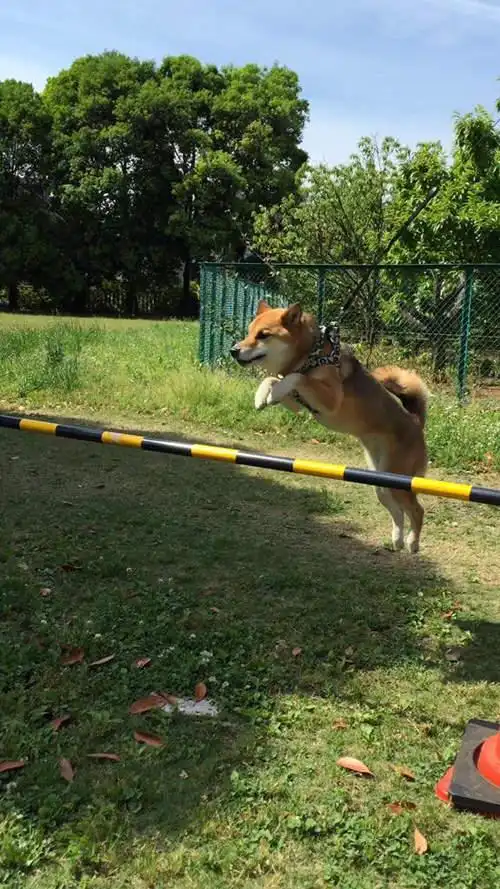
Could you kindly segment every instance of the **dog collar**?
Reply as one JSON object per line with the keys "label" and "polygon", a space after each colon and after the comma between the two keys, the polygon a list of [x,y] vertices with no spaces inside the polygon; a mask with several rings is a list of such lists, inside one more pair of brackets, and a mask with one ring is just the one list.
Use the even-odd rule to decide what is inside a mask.
{"label": "dog collar", "polygon": [[[315,368],[328,365],[338,366],[340,359],[340,330],[337,322],[330,322],[329,324],[320,326],[318,335],[308,356],[305,362],[298,368],[296,372],[304,374]],[[331,350],[329,354],[324,354],[324,348],[327,343],[331,346]]]}
{"label": "dog collar", "polygon": [[[330,322],[329,324],[320,326],[318,335],[308,356],[305,362],[297,369],[296,373],[305,374],[315,368],[329,365],[334,366],[338,366],[340,361],[340,331],[338,323],[334,322]],[[314,410],[299,394],[296,390],[292,394],[295,400],[310,412],[314,416],[318,416],[318,411]],[[326,344],[330,344],[331,350],[329,354],[324,355],[324,348]]]}

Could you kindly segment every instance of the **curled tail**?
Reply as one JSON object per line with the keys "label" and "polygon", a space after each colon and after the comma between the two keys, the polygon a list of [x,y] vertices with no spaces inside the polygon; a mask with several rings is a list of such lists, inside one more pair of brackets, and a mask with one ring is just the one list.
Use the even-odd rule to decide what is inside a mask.
{"label": "curled tail", "polygon": [[371,375],[390,392],[397,397],[408,412],[418,419],[423,428],[426,422],[429,393],[425,384],[418,374],[412,371],[407,371],[396,366],[385,366],[374,370]]}

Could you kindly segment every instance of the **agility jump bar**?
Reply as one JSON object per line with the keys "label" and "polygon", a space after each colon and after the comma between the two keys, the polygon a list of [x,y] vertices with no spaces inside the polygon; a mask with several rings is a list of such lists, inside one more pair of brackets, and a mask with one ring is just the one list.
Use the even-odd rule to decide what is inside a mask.
{"label": "agility jump bar", "polygon": [[176,441],[153,439],[138,435],[114,431],[43,421],[0,414],[0,427],[45,434],[62,438],[129,447],[154,452],[226,462],[241,465],[332,479],[412,492],[416,494],[429,495],[491,505],[500,507],[500,490],[472,485],[448,482],[419,477],[360,469],[318,461],[269,455],[204,444],[194,444]]}

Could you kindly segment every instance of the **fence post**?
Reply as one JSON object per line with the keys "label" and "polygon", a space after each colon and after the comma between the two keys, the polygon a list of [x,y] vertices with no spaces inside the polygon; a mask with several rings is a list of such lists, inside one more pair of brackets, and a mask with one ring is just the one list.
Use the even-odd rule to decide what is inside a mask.
{"label": "fence post", "polygon": [[206,325],[206,311],[207,289],[207,279],[205,266],[203,262],[200,267],[200,315],[199,338],[199,360],[201,364],[205,364],[205,347]]}
{"label": "fence post", "polygon": [[325,287],[325,268],[318,268],[317,295],[317,311],[318,323],[322,325],[324,318],[324,309]]}
{"label": "fence post", "polygon": [[211,266],[212,276],[211,288],[210,311],[210,321],[209,344],[209,353],[208,360],[210,365],[214,365],[215,345],[215,332],[216,318],[218,318],[218,314],[216,311],[218,308],[218,296],[217,291],[219,266]]}
{"label": "fence post", "polygon": [[225,267],[222,271],[223,275],[221,296],[220,305],[220,325],[219,348],[218,360],[220,361],[224,354],[225,343],[226,339],[226,328],[225,330],[226,317],[227,287],[228,283],[227,279],[228,275],[227,269]]}
{"label": "fence post", "polygon": [[465,397],[467,384],[468,362],[468,356],[470,336],[470,328],[474,282],[474,270],[470,267],[465,270],[465,277],[464,300],[462,306],[461,320],[460,347],[458,365],[458,370],[457,393],[459,401],[463,403]]}

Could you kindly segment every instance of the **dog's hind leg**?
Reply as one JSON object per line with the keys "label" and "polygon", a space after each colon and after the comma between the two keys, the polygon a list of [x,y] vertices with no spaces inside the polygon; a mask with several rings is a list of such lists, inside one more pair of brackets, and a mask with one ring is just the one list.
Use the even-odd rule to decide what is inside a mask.
{"label": "dog's hind leg", "polygon": [[389,489],[385,488],[377,487],[376,492],[379,501],[388,511],[392,518],[392,542],[394,550],[398,551],[404,548],[404,518],[405,514],[402,507],[396,501],[393,496],[393,492]]}
{"label": "dog's hind leg", "polygon": [[[404,524],[405,514],[403,508],[395,499],[393,495],[394,493],[390,488],[376,486],[376,494],[379,501],[389,513],[392,519],[392,544],[395,551],[403,550],[404,544]],[[383,471],[385,468],[386,459],[376,442],[371,441],[369,445],[364,444],[365,456],[369,468],[373,470]]]}
{"label": "dog's hind leg", "polygon": [[410,521],[411,529],[406,539],[407,550],[413,554],[419,552],[420,540],[424,517],[424,510],[413,492],[397,490],[392,492],[393,498],[399,507],[408,517]]}

